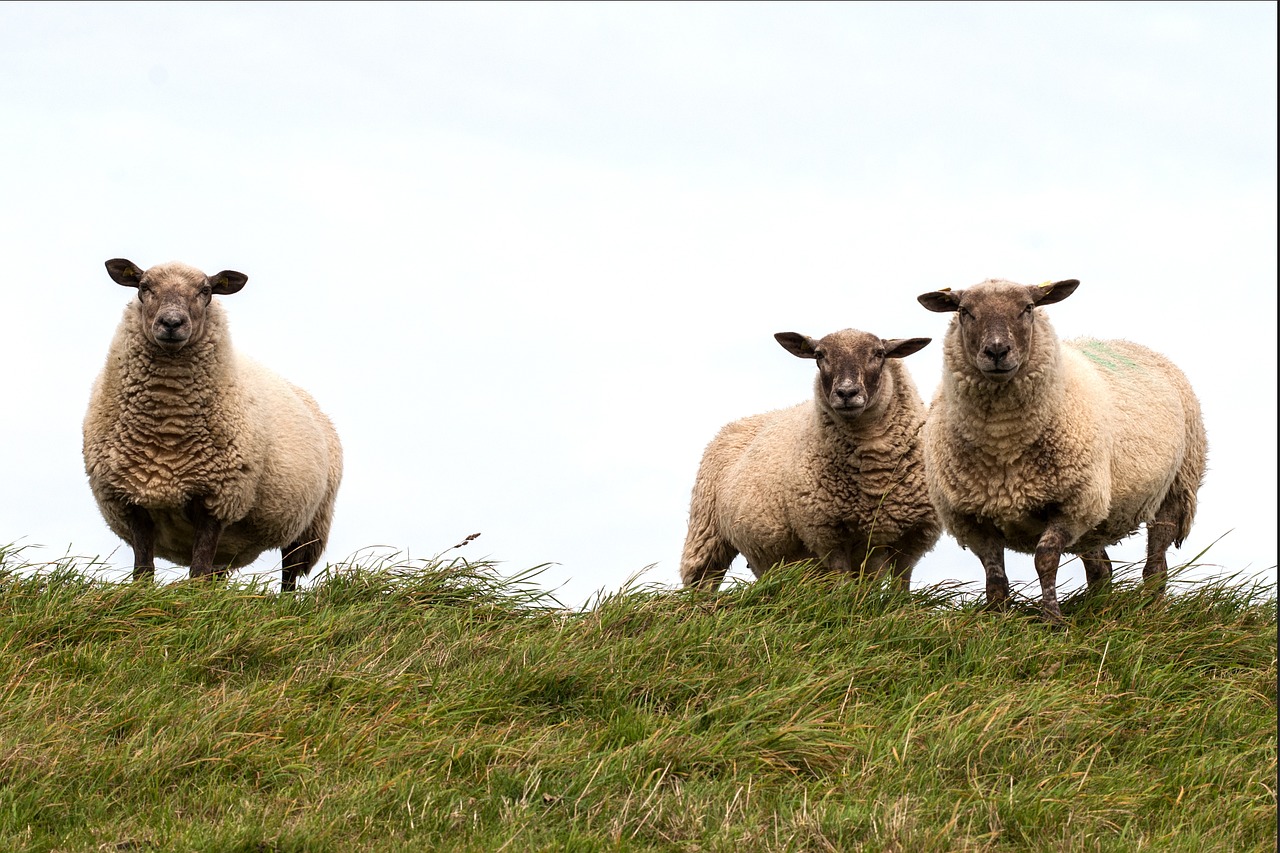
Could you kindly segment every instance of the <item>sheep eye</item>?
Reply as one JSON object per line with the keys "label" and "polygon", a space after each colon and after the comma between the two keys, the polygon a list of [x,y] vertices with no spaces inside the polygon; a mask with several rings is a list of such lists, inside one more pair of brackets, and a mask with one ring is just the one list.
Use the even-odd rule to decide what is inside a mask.
{"label": "sheep eye", "polygon": [[963,319],[973,319],[973,315],[971,311],[965,307],[961,307],[959,310],[959,316]]}

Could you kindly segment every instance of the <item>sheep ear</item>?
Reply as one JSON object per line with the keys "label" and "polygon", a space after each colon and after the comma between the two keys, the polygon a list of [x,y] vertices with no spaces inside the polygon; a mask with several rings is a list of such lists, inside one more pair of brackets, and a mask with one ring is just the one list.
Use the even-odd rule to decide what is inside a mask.
{"label": "sheep ear", "polygon": [[247,275],[231,270],[224,270],[208,278],[215,294],[225,295],[234,294],[243,288],[247,282]]}
{"label": "sheep ear", "polygon": [[774,335],[775,339],[788,351],[797,357],[806,358],[816,358],[816,350],[813,340],[807,336],[793,332],[781,332]]}
{"label": "sheep ear", "polygon": [[123,286],[138,287],[144,272],[136,265],[127,259],[117,258],[105,261],[105,266],[111,278],[117,283]]}
{"label": "sheep ear", "polygon": [[886,358],[902,358],[919,351],[931,342],[931,338],[912,338],[910,339],[889,339],[883,341],[886,351]]}
{"label": "sheep ear", "polygon": [[1080,282],[1074,279],[1070,279],[1054,282],[1047,282],[1041,285],[1029,287],[1034,303],[1039,306],[1052,304],[1062,301],[1072,294],[1078,286]]}
{"label": "sheep ear", "polygon": [[920,304],[930,311],[941,313],[958,311],[962,291],[955,291],[948,289],[942,289],[920,295],[917,299]]}

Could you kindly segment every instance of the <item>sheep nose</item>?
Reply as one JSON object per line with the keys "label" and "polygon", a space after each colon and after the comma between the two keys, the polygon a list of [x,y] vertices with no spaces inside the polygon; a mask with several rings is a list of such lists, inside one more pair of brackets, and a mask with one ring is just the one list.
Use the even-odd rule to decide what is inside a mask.
{"label": "sheep nose", "polygon": [[853,383],[843,383],[834,389],[834,393],[840,402],[846,404],[859,402],[863,394],[863,390],[861,386]]}
{"label": "sheep nose", "polygon": [[998,364],[1003,360],[1010,350],[1010,346],[1002,341],[997,341],[987,344],[983,349],[983,354],[987,357],[991,359],[993,363]]}
{"label": "sheep nose", "polygon": [[165,332],[172,332],[178,330],[185,322],[184,318],[179,315],[168,314],[157,317],[158,322]]}

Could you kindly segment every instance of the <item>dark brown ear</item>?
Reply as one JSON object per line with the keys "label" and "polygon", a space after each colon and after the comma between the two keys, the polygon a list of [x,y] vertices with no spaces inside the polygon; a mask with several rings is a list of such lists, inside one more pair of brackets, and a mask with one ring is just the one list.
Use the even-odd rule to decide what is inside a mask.
{"label": "dark brown ear", "polygon": [[111,278],[117,283],[123,286],[138,287],[144,271],[127,259],[117,258],[105,261],[105,266]]}
{"label": "dark brown ear", "polygon": [[224,270],[208,278],[215,294],[225,295],[234,294],[243,288],[247,282],[247,275],[231,270]]}
{"label": "dark brown ear", "polygon": [[912,338],[910,339],[887,339],[883,341],[886,351],[886,358],[902,358],[917,352],[931,342],[931,338]]}
{"label": "dark brown ear", "polygon": [[943,289],[926,293],[917,297],[919,303],[930,311],[941,313],[957,311],[959,307],[960,297],[963,291],[955,291],[948,289]]}
{"label": "dark brown ear", "polygon": [[774,335],[775,339],[788,351],[797,357],[806,358],[816,358],[816,351],[813,340],[807,336],[793,332],[781,332]]}
{"label": "dark brown ear", "polygon": [[1074,279],[1069,279],[1036,286],[1029,286],[1035,305],[1042,306],[1056,303],[1065,299],[1075,291],[1080,282]]}

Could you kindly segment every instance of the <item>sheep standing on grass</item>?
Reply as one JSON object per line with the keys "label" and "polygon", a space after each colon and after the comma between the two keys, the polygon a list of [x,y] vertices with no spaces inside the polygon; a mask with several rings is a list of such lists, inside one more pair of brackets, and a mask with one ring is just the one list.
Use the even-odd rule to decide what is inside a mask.
{"label": "sheep standing on grass", "polygon": [[84,425],[84,459],[91,489],[108,526],[134,549],[134,579],[154,577],[156,555],[190,568],[191,577],[219,575],[252,562],[263,550],[282,550],[282,590],[288,591],[313,568],[325,548],[342,469],[342,452],[336,431],[310,395],[233,350],[223,309],[211,296],[237,293],[248,278],[230,269],[210,277],[182,263],[161,264],[144,272],[129,260],[113,259],[105,263],[113,281],[138,290],[117,329],[104,368],[95,383]]}
{"label": "sheep standing on grass", "polygon": [[1162,590],[1167,569],[1165,553],[1172,542],[1180,545],[1190,530],[1205,469],[1206,441],[1199,404],[1184,374],[1164,356],[1130,341],[1081,339],[1060,342],[1041,307],[1059,302],[1075,291],[1079,281],[1067,280],[1033,287],[990,279],[966,290],[929,292],[917,299],[932,312],[954,312],[944,343],[944,372],[925,427],[924,453],[929,490],[948,530],[980,559],[986,573],[986,597],[991,606],[1005,607],[1009,594],[1003,549],[1033,553],[1045,618],[1058,624],[1062,619],[1055,592],[1061,552],[1081,555],[1090,590],[1110,580],[1110,560],[1105,549],[1147,524],[1148,538],[1144,577]]}
{"label": "sheep standing on grass", "polygon": [[790,408],[745,418],[726,425],[706,448],[696,479],[680,572],[685,585],[714,589],[721,583],[734,557],[740,552],[758,577],[779,562],[815,559],[838,571],[878,576],[889,569],[901,588],[907,587],[913,565],[936,544],[942,525],[928,499],[918,438],[925,416],[924,404],[900,359],[925,347],[929,338],[886,340],[858,330],[843,330],[817,340],[795,333],[778,333],[774,338],[794,356],[817,360],[815,399]]}

